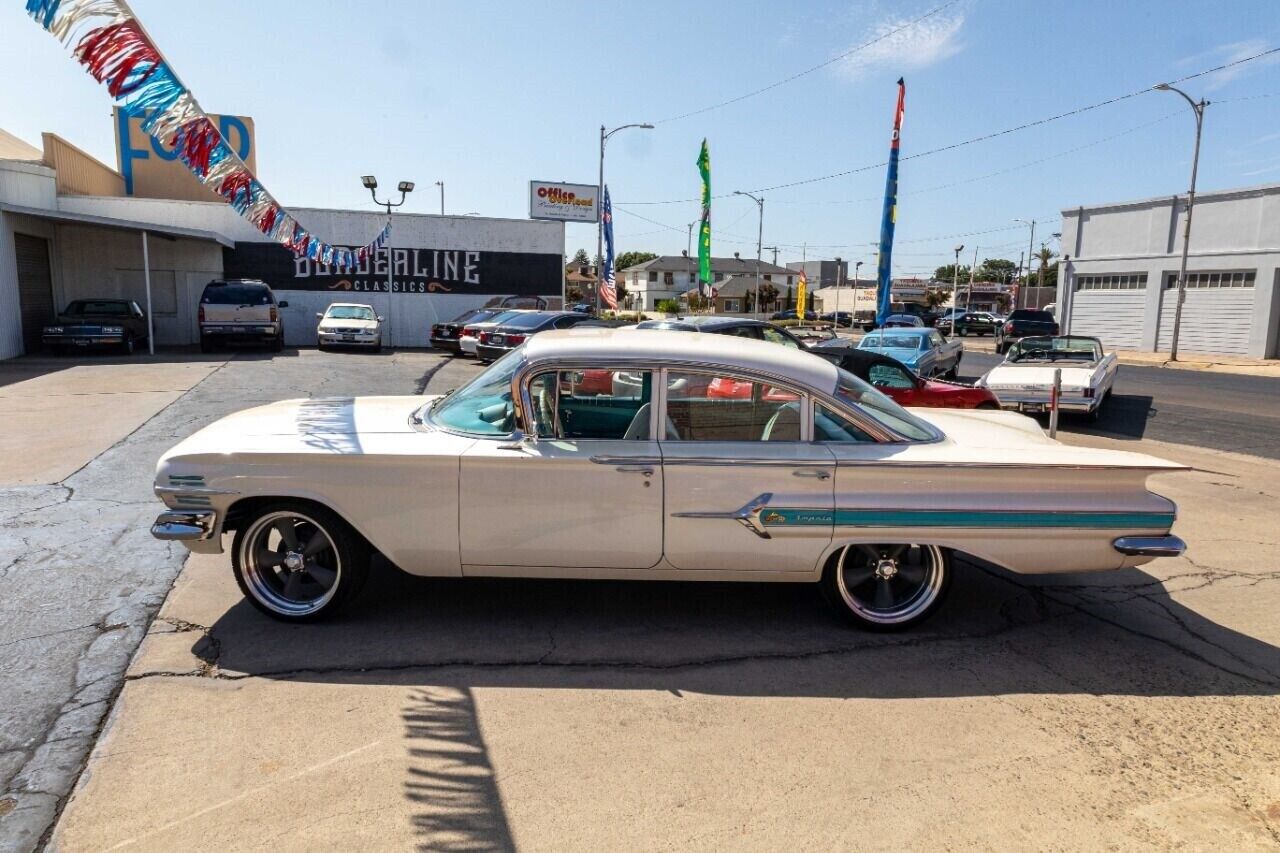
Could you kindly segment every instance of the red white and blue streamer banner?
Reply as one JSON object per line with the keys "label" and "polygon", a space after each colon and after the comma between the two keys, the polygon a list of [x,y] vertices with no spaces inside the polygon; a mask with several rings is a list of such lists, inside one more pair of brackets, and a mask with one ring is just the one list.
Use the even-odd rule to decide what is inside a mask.
{"label": "red white and blue streamer banner", "polygon": [[385,244],[390,234],[390,219],[373,241],[358,249],[337,248],[313,236],[277,202],[232,149],[151,40],[125,0],[26,0],[27,13],[73,52],[79,61],[97,81],[104,84],[123,111],[142,118],[141,128],[162,143],[174,147],[179,157],[201,183],[223,198],[262,233],[298,255],[338,269],[356,269]]}

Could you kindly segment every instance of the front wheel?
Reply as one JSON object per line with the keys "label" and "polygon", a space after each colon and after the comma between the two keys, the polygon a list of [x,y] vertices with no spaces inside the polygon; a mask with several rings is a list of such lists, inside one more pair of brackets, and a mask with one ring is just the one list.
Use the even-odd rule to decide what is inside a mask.
{"label": "front wheel", "polygon": [[914,544],[857,544],[844,546],[831,557],[821,581],[822,591],[829,604],[848,620],[861,628],[877,631],[901,630],[918,624],[928,618],[941,603],[949,586],[951,574],[950,554],[937,546]]}
{"label": "front wheel", "polygon": [[330,616],[348,603],[360,590],[368,573],[370,557],[369,548],[362,537],[333,512],[321,506],[302,501],[281,501],[260,507],[241,523],[233,542],[232,561],[236,581],[245,597],[258,609],[272,617],[285,622],[309,622]]}

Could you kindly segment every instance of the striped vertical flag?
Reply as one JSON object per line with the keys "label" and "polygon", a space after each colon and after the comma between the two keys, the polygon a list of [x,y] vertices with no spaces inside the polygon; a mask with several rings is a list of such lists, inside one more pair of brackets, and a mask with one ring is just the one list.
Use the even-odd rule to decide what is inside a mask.
{"label": "striped vertical flag", "polygon": [[604,189],[602,218],[605,248],[605,256],[602,260],[601,272],[601,300],[612,310],[617,310],[618,306],[614,260],[615,255],[611,205],[609,192],[607,184]]}

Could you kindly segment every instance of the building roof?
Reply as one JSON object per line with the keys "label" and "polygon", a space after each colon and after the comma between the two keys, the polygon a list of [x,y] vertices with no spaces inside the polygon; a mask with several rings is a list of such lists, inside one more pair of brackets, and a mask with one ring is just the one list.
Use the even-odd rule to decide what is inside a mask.
{"label": "building roof", "polygon": [[42,149],[37,148],[0,128],[0,160],[12,160],[42,162],[44,157]]}
{"label": "building roof", "polygon": [[[698,268],[698,261],[696,257],[681,255],[675,256],[661,256],[629,267],[621,271],[695,272]],[[749,272],[754,276],[756,265],[755,259],[727,258],[711,257],[711,268],[715,272],[733,275]],[[784,275],[795,275],[796,271],[761,260],[759,267],[761,274]]]}

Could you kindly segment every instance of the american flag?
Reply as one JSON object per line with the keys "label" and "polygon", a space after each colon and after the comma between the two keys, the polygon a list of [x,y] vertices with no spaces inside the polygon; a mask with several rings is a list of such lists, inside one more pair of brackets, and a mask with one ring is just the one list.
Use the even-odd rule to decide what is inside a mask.
{"label": "american flag", "polygon": [[610,197],[607,185],[604,189],[603,200],[602,217],[605,251],[601,273],[601,300],[612,310],[617,310],[617,299],[616,280],[614,268],[614,240]]}

